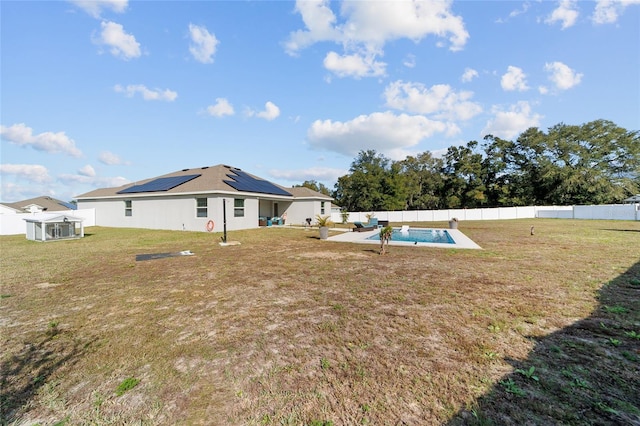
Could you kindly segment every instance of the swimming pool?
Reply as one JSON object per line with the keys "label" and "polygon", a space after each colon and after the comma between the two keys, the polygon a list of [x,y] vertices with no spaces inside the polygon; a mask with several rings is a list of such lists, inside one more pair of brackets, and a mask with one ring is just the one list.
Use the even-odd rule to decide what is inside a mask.
{"label": "swimming pool", "polygon": [[[402,230],[394,227],[391,238],[391,241],[400,241],[416,243],[427,243],[450,244],[455,244],[455,240],[451,236],[447,230],[439,229],[410,229]],[[379,233],[370,236],[366,239],[371,240],[380,241]]]}
{"label": "swimming pool", "polygon": [[[441,229],[419,228],[411,228],[406,225],[402,228],[393,228],[393,233],[388,245],[397,246],[428,247],[433,247],[455,249],[480,249],[482,248],[464,234],[458,229]],[[380,245],[379,229],[375,229],[371,231],[357,232],[351,232],[350,230],[336,229],[346,231],[330,237],[324,241],[345,242],[372,244]],[[409,232],[401,232],[405,230]]]}

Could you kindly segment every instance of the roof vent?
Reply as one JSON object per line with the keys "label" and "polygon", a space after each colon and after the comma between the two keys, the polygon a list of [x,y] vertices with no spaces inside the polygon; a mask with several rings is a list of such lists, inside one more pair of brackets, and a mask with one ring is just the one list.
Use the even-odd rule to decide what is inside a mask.
{"label": "roof vent", "polygon": [[210,168],[209,167],[209,166],[205,166],[205,167],[200,168],[203,170]]}
{"label": "roof vent", "polygon": [[181,171],[185,172],[189,170],[190,169],[182,169]]}

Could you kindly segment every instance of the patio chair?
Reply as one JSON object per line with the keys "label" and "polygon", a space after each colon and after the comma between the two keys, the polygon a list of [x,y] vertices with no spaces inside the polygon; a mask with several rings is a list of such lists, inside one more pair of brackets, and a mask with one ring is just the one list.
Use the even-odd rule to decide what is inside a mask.
{"label": "patio chair", "polygon": [[361,232],[370,231],[376,229],[376,226],[370,225],[366,224],[368,225],[363,224],[360,222],[354,222],[354,226],[355,226],[352,230],[355,232]]}

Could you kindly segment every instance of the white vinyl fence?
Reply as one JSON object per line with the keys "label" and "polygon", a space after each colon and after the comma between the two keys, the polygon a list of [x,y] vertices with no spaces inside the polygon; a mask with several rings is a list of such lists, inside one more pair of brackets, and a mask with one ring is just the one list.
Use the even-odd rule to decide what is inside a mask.
{"label": "white vinyl fence", "polygon": [[[534,206],[467,209],[431,210],[400,211],[353,212],[349,212],[347,222],[367,222],[367,215],[373,213],[373,217],[395,223],[445,221],[455,218],[459,220],[497,220],[539,218],[581,219],[626,220],[640,221],[640,204],[625,204],[621,205],[566,206]],[[334,211],[331,215],[331,220],[336,223],[342,223],[342,214]]]}
{"label": "white vinyl fence", "polygon": [[[0,214],[0,235],[17,235],[21,234],[26,235],[26,230],[27,228],[25,219],[32,215],[32,213],[9,213],[7,214]],[[62,215],[67,215],[84,219],[83,224],[84,227],[95,226],[95,209],[84,209],[49,212],[47,213],[54,213]]]}

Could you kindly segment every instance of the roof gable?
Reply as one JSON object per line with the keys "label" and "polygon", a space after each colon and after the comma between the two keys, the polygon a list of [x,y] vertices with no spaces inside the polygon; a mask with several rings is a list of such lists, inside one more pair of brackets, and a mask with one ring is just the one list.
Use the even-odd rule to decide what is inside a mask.
{"label": "roof gable", "polygon": [[28,222],[50,223],[63,222],[81,222],[85,219],[81,218],[68,215],[52,213],[36,213],[22,219]]}

